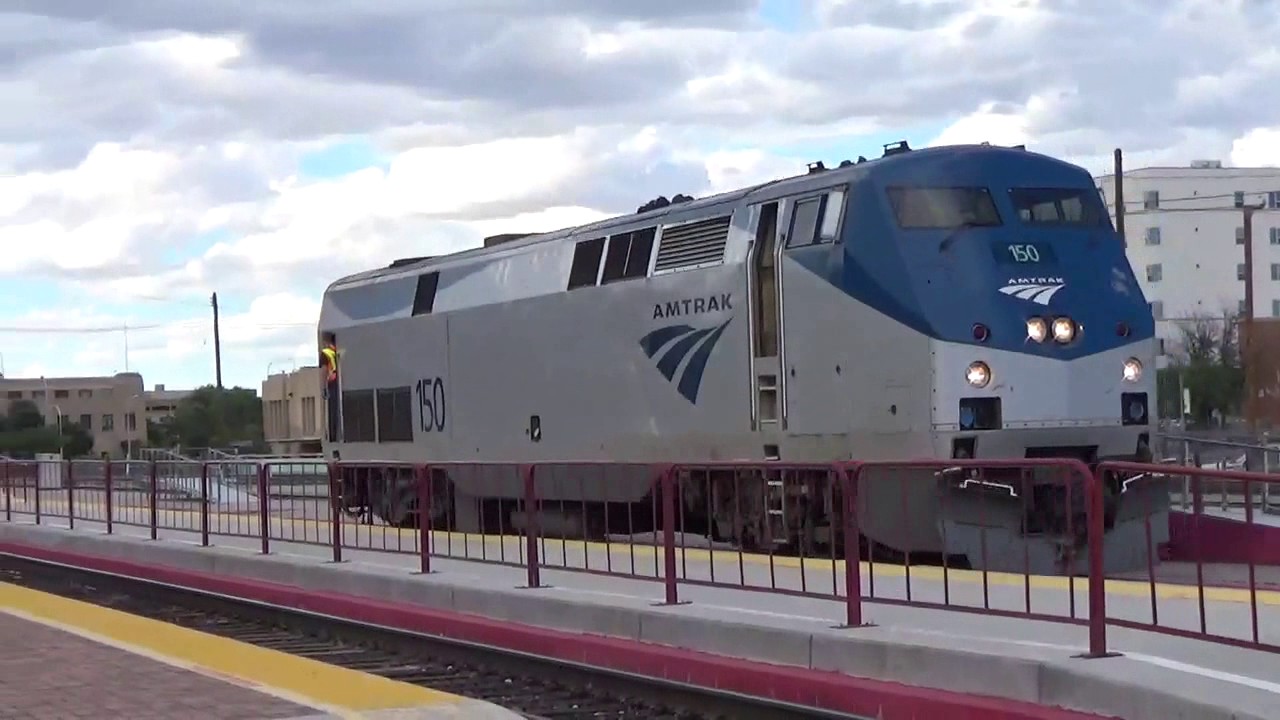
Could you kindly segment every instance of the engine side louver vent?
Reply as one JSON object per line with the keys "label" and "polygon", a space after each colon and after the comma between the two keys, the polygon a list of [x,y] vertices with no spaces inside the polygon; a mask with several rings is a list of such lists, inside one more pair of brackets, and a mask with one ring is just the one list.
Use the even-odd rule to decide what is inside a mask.
{"label": "engine side louver vent", "polygon": [[654,268],[655,274],[721,263],[724,257],[730,222],[730,215],[680,225],[663,227],[660,245]]}

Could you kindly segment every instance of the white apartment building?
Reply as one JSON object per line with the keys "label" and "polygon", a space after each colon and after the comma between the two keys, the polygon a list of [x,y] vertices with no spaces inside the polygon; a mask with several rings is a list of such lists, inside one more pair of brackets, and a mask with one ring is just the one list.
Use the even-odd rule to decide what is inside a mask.
{"label": "white apartment building", "polygon": [[[1180,338],[1178,320],[1244,312],[1245,287],[1243,205],[1263,205],[1253,216],[1254,317],[1280,317],[1280,168],[1225,168],[1220,161],[1197,161],[1186,167],[1150,167],[1124,171],[1125,229],[1128,258],[1157,318],[1157,335],[1166,340],[1167,349]],[[1116,207],[1114,174],[1097,178],[1098,187],[1114,220]]]}

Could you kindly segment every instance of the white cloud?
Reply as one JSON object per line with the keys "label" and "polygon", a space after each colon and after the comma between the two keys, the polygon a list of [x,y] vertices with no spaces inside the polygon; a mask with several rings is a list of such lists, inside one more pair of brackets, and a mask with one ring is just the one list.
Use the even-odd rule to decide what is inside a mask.
{"label": "white cloud", "polygon": [[[631,211],[656,195],[703,195],[802,171],[808,160],[836,161],[878,149],[847,144],[852,137],[904,128],[943,128],[932,137],[907,137],[913,146],[963,142],[1019,143],[1105,172],[1114,147],[1123,147],[1130,167],[1218,156],[1238,165],[1280,165],[1280,123],[1265,110],[1280,105],[1280,15],[1273,4],[1214,0],[1081,0],[1068,8],[1048,0],[811,0],[795,7],[811,14],[812,29],[787,34],[758,20],[753,0],[656,0],[652,3],[486,0],[487,13],[472,4],[277,0],[267,5],[116,0],[108,17],[94,4],[69,2],[0,19],[0,226],[3,282],[57,290],[62,301],[23,291],[0,303],[0,326],[28,322],[67,326],[159,325],[130,332],[130,360],[154,374],[206,378],[211,350],[207,298],[214,290],[242,312],[224,313],[224,366],[255,379],[274,358],[311,359],[316,308],[324,286],[337,277],[404,257],[454,251],[495,233],[549,230]],[[34,336],[11,354],[11,366],[61,372],[123,366],[123,332],[77,336]],[[316,180],[300,171],[299,157],[352,136],[372,139],[389,161],[339,177]],[[27,311],[35,302],[56,304],[40,316]]]}
{"label": "white cloud", "polygon": [[1236,140],[1232,144],[1230,159],[1233,165],[1243,167],[1280,166],[1280,126],[1270,128],[1255,128]]}

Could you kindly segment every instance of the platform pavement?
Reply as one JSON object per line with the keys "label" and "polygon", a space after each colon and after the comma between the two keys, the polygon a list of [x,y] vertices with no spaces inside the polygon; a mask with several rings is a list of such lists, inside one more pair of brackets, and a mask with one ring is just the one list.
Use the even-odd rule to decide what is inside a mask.
{"label": "platform pavement", "polygon": [[[280,720],[364,719],[369,720],[425,720],[451,718],[513,720],[522,716],[491,704],[311,660],[96,605],[0,582],[0,636],[6,639],[0,655],[0,713],[5,717],[64,719],[69,718],[126,718],[130,720],[272,718]],[[120,667],[128,667],[128,683],[119,682]]]}
{"label": "platform pavement", "polygon": [[867,604],[864,618],[875,626],[841,630],[842,605],[831,601],[710,587],[681,586],[681,598],[691,604],[661,607],[662,585],[647,581],[545,569],[542,580],[551,587],[520,589],[526,577],[522,569],[436,558],[431,576],[415,575],[416,557],[347,549],[343,564],[328,562],[327,548],[276,542],[271,556],[258,555],[254,540],[216,537],[214,548],[193,547],[191,533],[162,530],[160,543],[139,538],[137,529],[118,528],[113,538],[82,522],[76,530],[0,522],[0,541],[288,584],[306,588],[409,603],[543,627],[633,639],[731,656],[941,689],[1068,707],[1138,720],[1264,720],[1280,706],[1280,655],[1140,631],[1110,628],[1110,647],[1124,656],[1096,659],[1076,658],[1088,646],[1085,627],[939,610]]}
{"label": "platform pavement", "polygon": [[[1032,613],[1057,617],[1088,618],[1088,579],[981,572],[918,566],[861,563],[863,594],[885,600],[906,600],[909,587],[911,600],[1024,613],[1029,602]],[[840,598],[844,596],[844,564],[841,560],[741,554],[735,551],[690,547],[678,552],[677,575],[682,579],[764,589],[775,588]],[[1206,629],[1213,634],[1240,640],[1253,639],[1255,600],[1259,641],[1280,645],[1280,591],[1260,590],[1254,594],[1241,587],[1210,587],[1205,589]],[[651,578],[661,578],[661,549],[651,545],[548,539],[539,541],[542,567],[586,568]],[[1156,617],[1161,626],[1196,632],[1200,631],[1199,588],[1184,583],[1194,578],[1194,566],[1174,564],[1159,567],[1158,575],[1179,577],[1183,583],[1155,583]],[[524,561],[526,543],[524,538],[433,532],[434,552],[455,558]],[[296,541],[325,544],[330,543],[329,518],[319,507],[289,505],[275,509],[303,508],[295,516],[272,516],[269,522],[271,543]],[[416,554],[420,532],[378,525],[360,525],[349,519],[343,525],[344,547]],[[1108,618],[1139,623],[1152,623],[1152,584],[1144,580],[1107,580]],[[259,516],[210,512],[210,532],[228,532],[252,538],[258,534]],[[157,513],[160,523],[172,528],[199,528],[199,512],[170,510]],[[1280,588],[1280,567],[1255,568],[1259,587]],[[96,506],[86,500],[77,506],[84,516],[105,518],[105,506]],[[1209,565],[1205,578],[1211,583],[1233,569]],[[130,508],[116,506],[112,515],[135,522],[140,521]],[[48,512],[67,512],[47,497],[41,507]],[[82,516],[76,520],[77,527],[103,527]],[[47,517],[44,522],[65,523],[65,518]],[[15,511],[29,510],[30,505],[14,504]]]}

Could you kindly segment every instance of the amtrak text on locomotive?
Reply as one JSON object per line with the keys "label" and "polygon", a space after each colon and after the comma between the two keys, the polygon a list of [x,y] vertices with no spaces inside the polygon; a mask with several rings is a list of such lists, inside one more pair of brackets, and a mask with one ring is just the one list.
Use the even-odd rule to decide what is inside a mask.
{"label": "amtrak text on locomotive", "polygon": [[678,317],[732,310],[731,293],[723,293],[723,294],[692,298],[687,298],[654,304],[653,319]]}

